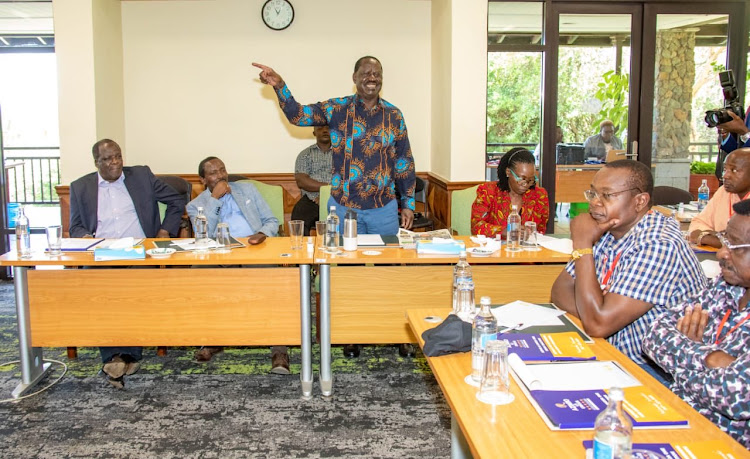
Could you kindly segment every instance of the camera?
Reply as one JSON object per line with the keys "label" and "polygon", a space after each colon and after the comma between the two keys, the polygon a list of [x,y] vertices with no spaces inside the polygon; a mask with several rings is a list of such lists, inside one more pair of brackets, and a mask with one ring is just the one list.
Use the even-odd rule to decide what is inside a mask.
{"label": "camera", "polygon": [[744,109],[740,101],[739,94],[735,82],[732,70],[728,70],[719,73],[719,78],[724,98],[724,108],[706,111],[705,122],[708,127],[715,127],[718,125],[732,120],[729,111],[733,112],[744,120]]}

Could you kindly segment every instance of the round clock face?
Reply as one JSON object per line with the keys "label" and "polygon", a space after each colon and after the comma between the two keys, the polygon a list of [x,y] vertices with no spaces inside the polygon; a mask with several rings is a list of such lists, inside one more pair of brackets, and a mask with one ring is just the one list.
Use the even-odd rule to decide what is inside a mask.
{"label": "round clock face", "polygon": [[282,30],[288,27],[292,22],[294,18],[294,8],[288,0],[267,0],[262,8],[262,18],[265,24],[270,28],[274,30]]}

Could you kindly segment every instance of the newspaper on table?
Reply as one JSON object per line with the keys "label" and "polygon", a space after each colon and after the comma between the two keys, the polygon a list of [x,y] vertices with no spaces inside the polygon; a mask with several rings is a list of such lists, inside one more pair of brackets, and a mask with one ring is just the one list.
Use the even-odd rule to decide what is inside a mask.
{"label": "newspaper on table", "polygon": [[397,236],[398,238],[400,247],[406,249],[415,249],[418,241],[430,242],[434,239],[453,239],[453,238],[449,229],[442,229],[426,232],[414,232],[401,228],[400,228]]}

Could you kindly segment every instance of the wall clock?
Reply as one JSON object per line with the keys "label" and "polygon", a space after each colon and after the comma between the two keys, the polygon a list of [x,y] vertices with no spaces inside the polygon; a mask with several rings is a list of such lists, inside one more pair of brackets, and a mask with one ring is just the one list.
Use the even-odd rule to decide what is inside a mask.
{"label": "wall clock", "polygon": [[294,18],[294,9],[291,3],[287,0],[267,0],[264,4],[261,11],[262,18],[265,25],[274,30],[282,30],[288,27],[292,22]]}

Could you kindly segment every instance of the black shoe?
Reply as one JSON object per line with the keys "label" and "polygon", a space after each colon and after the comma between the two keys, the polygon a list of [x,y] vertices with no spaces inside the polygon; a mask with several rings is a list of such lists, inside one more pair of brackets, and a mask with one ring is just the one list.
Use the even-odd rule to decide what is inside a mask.
{"label": "black shoe", "polygon": [[355,358],[359,357],[360,353],[360,346],[356,344],[348,344],[343,347],[343,353],[345,357],[350,358]]}
{"label": "black shoe", "polygon": [[406,343],[399,345],[399,355],[402,357],[415,357],[415,350],[412,344]]}

